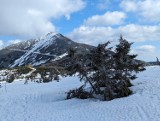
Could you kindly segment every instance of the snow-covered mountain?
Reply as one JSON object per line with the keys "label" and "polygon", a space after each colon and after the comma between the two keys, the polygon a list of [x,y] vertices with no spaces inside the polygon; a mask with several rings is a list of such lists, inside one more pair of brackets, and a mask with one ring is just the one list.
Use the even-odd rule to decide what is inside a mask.
{"label": "snow-covered mountain", "polygon": [[5,48],[0,50],[0,68],[6,68],[17,59],[22,56],[25,52],[31,49],[32,47],[37,41],[36,39],[31,39],[33,40],[29,40],[25,41],[10,45],[10,46],[5,47]]}
{"label": "snow-covered mountain", "polygon": [[46,36],[36,39],[29,40],[15,44],[9,46],[1,50],[0,51],[0,68],[3,68],[21,66],[31,64],[31,65],[36,66],[43,64],[49,63],[55,61],[56,61],[66,56],[69,48],[72,47],[82,50],[86,50],[91,48],[93,47],[88,45],[77,43],[64,36],[61,34],[55,34],[51,32],[46,35]]}

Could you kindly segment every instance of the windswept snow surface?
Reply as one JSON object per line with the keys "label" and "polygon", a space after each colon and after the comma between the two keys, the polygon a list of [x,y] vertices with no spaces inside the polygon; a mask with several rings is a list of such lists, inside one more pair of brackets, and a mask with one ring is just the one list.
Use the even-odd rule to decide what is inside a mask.
{"label": "windswept snow surface", "polygon": [[128,97],[123,98],[115,99],[111,101],[101,101],[94,99],[88,99],[84,100],[76,99],[65,100],[66,92],[71,89],[78,87],[81,85],[77,77],[70,77],[64,78],[58,82],[55,81],[50,83],[40,84],[30,82],[24,86],[24,81],[16,81],[11,84],[7,84],[7,90],[5,91],[4,83],[1,85],[3,86],[0,90],[0,121],[160,121],[160,66],[155,66],[153,67],[147,67],[147,70],[143,72],[138,74],[138,78],[133,81],[134,86],[131,87],[133,94]]}

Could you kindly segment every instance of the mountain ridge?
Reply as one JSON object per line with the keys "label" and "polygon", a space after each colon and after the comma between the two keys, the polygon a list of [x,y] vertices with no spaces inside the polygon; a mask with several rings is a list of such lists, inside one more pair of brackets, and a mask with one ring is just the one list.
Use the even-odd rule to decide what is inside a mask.
{"label": "mountain ridge", "polygon": [[67,55],[67,52],[69,48],[73,47],[80,50],[87,50],[93,48],[93,46],[79,43],[75,42],[59,33],[57,34],[51,32],[46,35],[42,37],[37,39],[33,39],[21,42],[8,46],[1,50],[0,51],[0,68],[7,68],[21,66],[28,65],[37,66],[55,61],[62,58]]}
{"label": "mountain ridge", "polygon": [[[21,42],[14,44],[8,46],[0,50],[0,69],[17,67],[20,66],[30,65],[34,66],[38,66],[45,65],[43,66],[59,65],[64,66],[65,63],[70,61],[68,57],[67,58],[67,53],[69,49],[70,48],[74,48],[81,53],[84,53],[96,47],[89,45],[75,42],[59,33],[56,34],[51,32],[44,36],[36,39],[32,39]],[[154,65],[152,63],[146,62],[140,60],[136,60],[136,62],[140,63],[141,62],[145,64],[146,66],[150,65]],[[113,53],[115,52],[110,52]]]}

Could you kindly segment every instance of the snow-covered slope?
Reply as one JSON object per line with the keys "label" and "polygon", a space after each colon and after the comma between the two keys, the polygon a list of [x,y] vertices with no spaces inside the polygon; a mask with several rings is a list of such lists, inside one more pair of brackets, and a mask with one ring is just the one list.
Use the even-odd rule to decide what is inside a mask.
{"label": "snow-covered slope", "polygon": [[32,39],[32,40],[23,41],[15,44],[13,44],[4,48],[0,50],[0,68],[7,68],[9,64],[13,63],[14,61],[20,57],[27,51],[31,49],[32,47],[37,41],[36,39]]}
{"label": "snow-covered slope", "polygon": [[[38,41],[38,42],[34,44],[32,48],[29,50],[22,56],[14,62],[15,63],[10,66],[12,67],[19,66],[27,64],[30,64],[37,65],[37,63],[39,64],[44,63],[50,59],[52,58],[50,57],[55,58],[57,53],[56,52],[53,56],[52,53],[53,50],[50,50],[48,53],[47,49],[48,47],[53,46],[55,46],[51,48],[54,49],[56,49],[57,43],[57,39],[61,39],[63,36],[59,34],[55,35],[55,33],[50,33],[45,36],[46,37],[42,37],[36,41]],[[43,56],[48,56],[44,58],[46,58],[47,59],[43,59]],[[47,57],[49,56],[49,58]]]}
{"label": "snow-covered slope", "polygon": [[24,54],[13,63],[9,65],[11,66],[9,67],[21,66],[30,64],[34,66],[40,65],[44,63],[52,62],[62,58],[63,55],[67,56],[66,55],[68,54],[66,54],[69,48],[71,47],[75,47],[83,49],[89,48],[91,46],[87,45],[81,44],[74,42],[71,40],[67,38],[61,34],[57,34],[50,32],[52,33],[48,33],[47,35],[36,40],[36,42],[33,46],[32,44],[32,48],[26,51],[25,54]]}
{"label": "snow-covered slope", "polygon": [[138,78],[133,81],[134,86],[131,87],[134,93],[128,97],[116,99],[107,102],[101,101],[94,99],[88,99],[84,100],[76,99],[65,100],[66,93],[70,89],[72,89],[80,86],[81,84],[76,77],[70,77],[64,78],[58,82],[54,82],[42,84],[33,83],[29,82],[28,84],[24,85],[24,81],[17,81],[13,83],[7,84],[7,88],[5,92],[5,84],[2,84],[2,88],[0,88],[0,121],[160,121],[160,79],[160,74],[159,76],[160,69],[159,65],[154,67],[147,67],[147,70],[143,72],[138,74]]}

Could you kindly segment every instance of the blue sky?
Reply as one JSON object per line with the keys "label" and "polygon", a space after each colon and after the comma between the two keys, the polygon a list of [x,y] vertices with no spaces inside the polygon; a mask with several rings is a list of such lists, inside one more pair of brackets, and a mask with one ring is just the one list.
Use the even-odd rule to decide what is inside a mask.
{"label": "blue sky", "polygon": [[75,41],[89,44],[94,45],[105,42],[109,40],[116,44],[118,39],[121,34],[129,41],[134,43],[132,47],[131,53],[135,53],[139,55],[137,59],[142,59],[148,61],[152,61],[156,60],[156,56],[160,58],[160,15],[160,0],[40,0],[42,1],[37,0],[31,1],[33,0],[3,0],[0,5],[0,13],[1,17],[0,22],[0,49],[7,45],[26,40],[32,38],[36,38],[42,36],[51,31],[57,33],[61,33]]}

